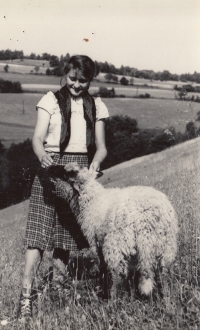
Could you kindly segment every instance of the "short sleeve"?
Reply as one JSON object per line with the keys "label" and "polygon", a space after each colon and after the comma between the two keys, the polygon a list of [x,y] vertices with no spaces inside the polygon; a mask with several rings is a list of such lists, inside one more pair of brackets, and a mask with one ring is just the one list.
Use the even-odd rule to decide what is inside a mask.
{"label": "short sleeve", "polygon": [[109,117],[109,113],[107,108],[105,104],[102,102],[100,97],[98,97],[95,99],[96,111],[96,119],[97,121],[101,119],[107,118]]}
{"label": "short sleeve", "polygon": [[59,108],[57,100],[54,94],[51,91],[49,92],[43,96],[41,100],[40,100],[36,106],[36,110],[38,110],[38,108],[41,108],[47,111],[50,115],[50,116],[56,113],[60,112],[60,108]]}

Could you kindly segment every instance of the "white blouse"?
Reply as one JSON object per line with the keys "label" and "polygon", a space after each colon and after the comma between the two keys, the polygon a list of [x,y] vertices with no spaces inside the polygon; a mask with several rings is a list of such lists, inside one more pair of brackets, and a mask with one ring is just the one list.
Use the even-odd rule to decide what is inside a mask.
{"label": "white blouse", "polygon": [[[53,92],[49,91],[46,95],[44,95],[37,105],[36,109],[40,108],[48,112],[50,116],[50,121],[47,134],[44,143],[44,147],[46,151],[53,152],[57,152],[61,151],[59,146],[60,142],[61,127],[62,119],[59,106],[56,98]],[[83,100],[81,97],[76,99],[71,98],[71,111],[70,128],[71,134],[69,142],[64,152],[87,152],[86,137],[86,122],[84,117]],[[109,117],[108,109],[98,96],[95,100],[96,112],[96,121]]]}

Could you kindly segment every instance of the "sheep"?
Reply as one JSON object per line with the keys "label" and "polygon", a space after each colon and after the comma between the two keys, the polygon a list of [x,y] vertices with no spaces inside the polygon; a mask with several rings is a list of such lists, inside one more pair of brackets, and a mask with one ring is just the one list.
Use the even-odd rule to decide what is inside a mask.
{"label": "sheep", "polygon": [[100,247],[102,252],[103,258],[112,277],[111,297],[116,296],[117,285],[120,278],[128,278],[134,267],[139,274],[139,279],[138,288],[140,295],[150,297],[155,286],[155,275],[156,269],[162,270],[169,269],[176,256],[177,250],[177,244],[178,222],[175,210],[165,194],[151,187],[143,186],[133,186],[122,188],[105,188],[96,179],[96,174],[91,172],[86,168],[81,168],[75,163],[71,163],[59,170],[53,172],[56,177],[56,186],[70,205],[81,228],[91,247],[95,248],[98,253]]}

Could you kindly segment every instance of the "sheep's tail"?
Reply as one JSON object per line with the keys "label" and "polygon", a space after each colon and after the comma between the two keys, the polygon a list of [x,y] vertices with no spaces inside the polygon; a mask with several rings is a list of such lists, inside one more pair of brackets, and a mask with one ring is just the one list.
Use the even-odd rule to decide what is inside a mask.
{"label": "sheep's tail", "polygon": [[153,290],[155,283],[155,272],[154,272],[156,264],[154,246],[155,246],[154,235],[153,235],[144,228],[142,233],[137,237],[137,244],[139,275],[140,273],[139,279],[139,283],[138,288],[141,295],[150,296]]}
{"label": "sheep's tail", "polygon": [[140,292],[141,295],[150,296],[153,290],[154,286],[154,273],[146,269],[147,270],[142,270],[142,273],[140,273],[140,276],[138,288]]}

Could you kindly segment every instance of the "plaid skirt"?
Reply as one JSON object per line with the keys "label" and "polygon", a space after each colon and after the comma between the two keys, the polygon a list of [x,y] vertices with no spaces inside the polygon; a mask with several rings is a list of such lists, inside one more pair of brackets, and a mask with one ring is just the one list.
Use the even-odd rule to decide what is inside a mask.
{"label": "plaid skirt", "polygon": [[[39,249],[49,251],[53,250],[55,248],[61,248],[65,250],[77,251],[90,246],[82,233],[79,226],[69,208],[66,201],[62,196],[58,196],[58,192],[55,193],[55,188],[54,181],[48,174],[48,169],[40,167],[32,185],[27,224],[24,241],[25,246]],[[76,162],[83,167],[88,167],[88,158],[87,154],[65,154],[61,157],[59,153],[53,156],[53,165],[65,165],[71,162]]]}

